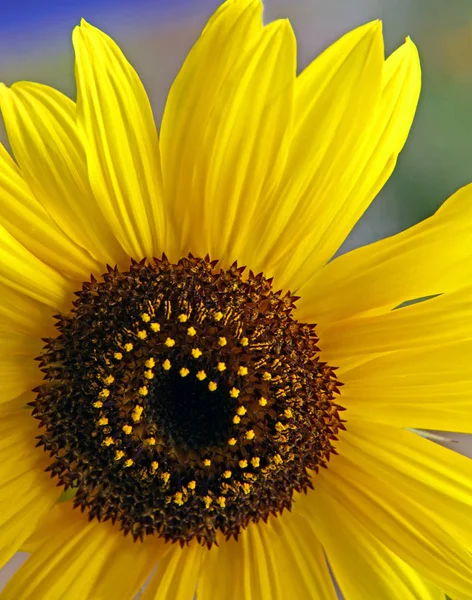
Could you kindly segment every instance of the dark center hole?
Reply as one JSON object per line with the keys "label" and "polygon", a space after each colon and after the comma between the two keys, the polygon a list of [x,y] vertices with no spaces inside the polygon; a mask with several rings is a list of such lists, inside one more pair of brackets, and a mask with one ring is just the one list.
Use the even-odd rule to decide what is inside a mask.
{"label": "dark center hole", "polygon": [[182,377],[176,370],[162,379],[158,386],[153,387],[150,397],[151,403],[155,410],[155,414],[160,425],[181,449],[191,449],[198,452],[209,446],[225,446],[230,435],[235,408],[235,400],[229,396],[229,388],[220,382],[217,390],[213,391],[208,390],[209,378],[201,381],[196,378],[196,371],[192,369],[186,377]]}

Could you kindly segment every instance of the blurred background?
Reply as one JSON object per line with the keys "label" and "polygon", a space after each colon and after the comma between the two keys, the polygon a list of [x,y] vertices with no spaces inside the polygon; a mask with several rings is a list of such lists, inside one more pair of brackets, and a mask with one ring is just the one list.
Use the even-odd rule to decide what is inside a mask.
{"label": "blurred background", "polygon": [[[432,214],[444,200],[458,188],[472,180],[472,166],[470,159],[472,146],[472,3],[468,0],[355,0],[265,0],[265,21],[288,16],[297,35],[300,69],[313,59],[319,52],[345,32],[367,21],[377,18],[383,19],[387,54],[401,44],[407,35],[411,36],[419,48],[423,70],[423,89],[417,116],[409,139],[393,176],[347,240],[342,251],[391,235]],[[8,85],[19,80],[31,80],[54,86],[73,98],[75,94],[71,32],[82,16],[111,35],[119,44],[142,78],[152,100],[157,123],[160,118],[168,89],[179,67],[205,22],[218,4],[219,0],[66,0],[9,0],[0,6],[0,80]],[[25,558],[20,553],[0,574],[0,588],[9,575]],[[456,436],[450,446],[472,455],[462,436]],[[0,139],[5,142],[4,128],[0,123]]]}

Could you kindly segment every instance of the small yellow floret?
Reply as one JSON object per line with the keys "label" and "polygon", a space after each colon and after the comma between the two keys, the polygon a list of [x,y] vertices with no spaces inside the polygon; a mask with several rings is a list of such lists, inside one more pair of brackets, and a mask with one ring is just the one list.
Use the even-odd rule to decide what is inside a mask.
{"label": "small yellow floret", "polygon": [[148,394],[148,388],[145,386],[143,386],[138,389],[138,394],[141,396],[147,396]]}
{"label": "small yellow floret", "polygon": [[139,405],[136,405],[133,410],[131,416],[132,420],[135,422],[139,422],[141,418],[142,413],[144,409],[144,407]]}
{"label": "small yellow floret", "polygon": [[133,349],[133,344],[131,343],[126,343],[124,346],[125,351],[128,352],[132,351]]}
{"label": "small yellow floret", "polygon": [[184,503],[183,496],[182,492],[178,491],[180,492],[176,492],[174,496],[174,503],[175,503],[180,506],[182,506]]}
{"label": "small yellow floret", "polygon": [[233,437],[228,440],[228,444],[231,446],[235,445],[237,442],[237,440]]}
{"label": "small yellow floret", "polygon": [[275,463],[278,465],[282,464],[283,462],[283,460],[279,453],[275,454],[273,458]]}
{"label": "small yellow floret", "polygon": [[218,342],[218,344],[222,347],[226,346],[227,345],[227,341],[225,337],[219,337]]}
{"label": "small yellow floret", "polygon": [[231,477],[232,473],[230,470],[227,470],[223,472],[223,477],[227,479],[229,479]]}
{"label": "small yellow floret", "polygon": [[190,372],[189,369],[185,368],[181,368],[179,372],[182,377],[186,377],[189,373]]}
{"label": "small yellow floret", "polygon": [[175,344],[175,340],[169,337],[165,340],[165,345],[168,347],[173,347]]}
{"label": "small yellow floret", "polygon": [[126,434],[124,435],[130,435],[133,430],[132,426],[126,424],[122,427],[122,431]]}
{"label": "small yellow floret", "polygon": [[120,352],[115,352],[114,354],[114,358],[117,360],[121,360],[123,358],[123,354]]}
{"label": "small yellow floret", "polygon": [[171,363],[167,358],[162,364],[163,369],[166,370],[170,370],[171,366]]}
{"label": "small yellow floret", "polygon": [[117,461],[121,459],[124,455],[125,454],[122,450],[117,450],[115,453],[115,457],[113,458]]}
{"label": "small yellow floret", "polygon": [[184,323],[188,320],[188,316],[186,314],[182,314],[177,317],[179,321],[179,322]]}
{"label": "small yellow floret", "polygon": [[101,408],[103,406],[103,402],[99,400],[93,403],[93,406],[96,408]]}
{"label": "small yellow floret", "polygon": [[267,399],[265,397],[261,397],[259,400],[259,405],[262,406],[266,406],[267,404]]}
{"label": "small yellow floret", "polygon": [[223,314],[221,311],[219,311],[214,314],[214,320],[218,322],[219,321],[222,319],[224,315]]}
{"label": "small yellow floret", "polygon": [[236,414],[233,418],[233,423],[235,424],[239,424],[241,420],[241,418],[237,415]]}
{"label": "small yellow floret", "polygon": [[154,378],[154,374],[152,370],[148,370],[144,372],[144,376],[148,379],[152,379]]}
{"label": "small yellow floret", "polygon": [[147,338],[147,332],[145,330],[142,330],[138,331],[137,335],[139,339],[143,340]]}
{"label": "small yellow floret", "polygon": [[145,361],[145,367],[147,367],[149,369],[153,368],[155,366],[155,362],[153,358],[152,357]]}
{"label": "small yellow floret", "polygon": [[103,426],[107,425],[108,423],[108,418],[106,417],[101,417],[98,421],[98,425]]}
{"label": "small yellow floret", "polygon": [[234,387],[230,390],[230,392],[229,393],[232,398],[236,398],[239,397],[240,393],[240,390]]}
{"label": "small yellow floret", "polygon": [[168,472],[164,472],[161,476],[161,477],[165,484],[167,484],[170,478],[170,473]]}
{"label": "small yellow floret", "polygon": [[262,376],[263,380],[268,381],[272,379],[272,375],[268,372],[264,372]]}
{"label": "small yellow floret", "polygon": [[151,472],[154,473],[158,469],[159,465],[160,464],[156,461],[152,461],[151,464]]}
{"label": "small yellow floret", "polygon": [[114,382],[115,378],[114,379],[113,375],[109,375],[103,379],[103,382],[107,385],[109,385]]}
{"label": "small yellow floret", "polygon": [[145,444],[149,446],[154,446],[156,443],[156,441],[154,437],[151,437],[144,440]]}
{"label": "small yellow floret", "polygon": [[250,429],[252,430],[248,430],[245,435],[248,440],[251,440],[255,438],[255,434],[254,430]]}
{"label": "small yellow floret", "polygon": [[107,437],[103,440],[102,444],[105,446],[109,446],[115,443],[112,437]]}
{"label": "small yellow floret", "polygon": [[221,507],[225,507],[226,505],[226,498],[222,496],[221,496],[217,498],[217,502]]}
{"label": "small yellow floret", "polygon": [[251,459],[251,463],[254,468],[255,466],[255,468],[260,466],[260,458],[258,457],[254,457],[252,458]]}
{"label": "small yellow floret", "polygon": [[284,410],[284,414],[286,418],[291,418],[293,415],[292,410],[289,408],[288,408]]}
{"label": "small yellow floret", "polygon": [[187,487],[191,490],[195,490],[196,486],[196,482],[197,481],[193,480],[189,482]]}
{"label": "small yellow floret", "polygon": [[247,494],[249,494],[252,488],[251,485],[246,482],[242,484],[242,488],[244,493]]}
{"label": "small yellow floret", "polygon": [[240,460],[238,464],[239,464],[240,468],[246,468],[248,465],[248,461],[245,459],[241,459],[243,460]]}
{"label": "small yellow floret", "polygon": [[208,385],[208,389],[211,391],[216,391],[217,387],[217,383],[213,381],[210,381]]}
{"label": "small yellow floret", "polygon": [[212,498],[209,496],[205,496],[203,499],[206,508],[209,508],[212,502]]}
{"label": "small yellow floret", "polygon": [[191,353],[194,359],[195,358],[200,358],[198,357],[202,356],[202,352],[199,348],[196,348],[192,349]]}
{"label": "small yellow floret", "polygon": [[287,428],[287,426],[282,423],[278,421],[275,425],[275,429],[280,433],[286,430]]}
{"label": "small yellow floret", "polygon": [[192,337],[196,335],[196,329],[192,326],[190,326],[187,330],[187,335],[191,336]]}
{"label": "small yellow floret", "polygon": [[247,409],[243,406],[239,406],[236,411],[238,415],[243,416],[245,413],[246,415]]}
{"label": "small yellow floret", "polygon": [[246,376],[248,374],[248,370],[247,367],[243,366],[240,366],[238,370],[237,374],[241,376]]}
{"label": "small yellow floret", "polygon": [[211,464],[211,460],[209,459],[204,459],[203,464],[204,466],[209,467]]}
{"label": "small yellow floret", "polygon": [[99,394],[99,397],[104,398],[106,398],[110,396],[110,391],[107,389],[105,388],[101,390]]}
{"label": "small yellow floret", "polygon": [[152,331],[155,332],[159,332],[160,330],[160,324],[155,322],[152,322],[150,326]]}
{"label": "small yellow floret", "polygon": [[200,370],[196,375],[197,379],[200,379],[198,380],[203,381],[207,376],[205,372],[206,371]]}
{"label": "small yellow floret", "polygon": [[133,465],[134,461],[130,458],[128,458],[124,463],[124,467],[128,468],[129,467]]}
{"label": "small yellow floret", "polygon": [[240,342],[243,347],[244,345],[244,347],[248,345],[249,341],[247,337],[242,337],[244,338],[241,338]]}
{"label": "small yellow floret", "polygon": [[223,362],[218,362],[217,367],[218,371],[223,372],[226,368],[226,364]]}
{"label": "small yellow floret", "polygon": [[147,313],[143,313],[141,316],[142,321],[147,323],[148,322],[149,322],[151,317]]}

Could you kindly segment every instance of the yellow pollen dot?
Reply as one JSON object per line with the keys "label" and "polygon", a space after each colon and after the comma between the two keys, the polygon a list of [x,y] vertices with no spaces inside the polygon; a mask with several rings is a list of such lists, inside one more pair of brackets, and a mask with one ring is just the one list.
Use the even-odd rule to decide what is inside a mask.
{"label": "yellow pollen dot", "polygon": [[147,323],[148,322],[150,321],[150,317],[149,314],[145,313],[144,312],[141,316],[142,321]]}
{"label": "yellow pollen dot", "polygon": [[102,444],[107,447],[115,443],[112,437],[107,437],[103,440]]}
{"label": "yellow pollen dot", "polygon": [[141,415],[144,409],[145,408],[139,405],[136,405],[133,410],[132,413],[131,417],[134,422],[139,422],[141,418]]}
{"label": "yellow pollen dot", "polygon": [[111,392],[107,389],[105,388],[101,390],[98,397],[105,398],[109,397],[110,393]]}
{"label": "yellow pollen dot", "polygon": [[247,346],[249,342],[249,341],[247,337],[242,337],[244,338],[241,338],[240,342],[242,346]]}
{"label": "yellow pollen dot", "polygon": [[209,496],[205,496],[203,499],[206,508],[209,508],[212,503],[212,498]]}
{"label": "yellow pollen dot", "polygon": [[223,318],[224,315],[223,314],[221,311],[218,311],[214,316],[214,320],[218,322],[219,321]]}
{"label": "yellow pollen dot", "polygon": [[187,329],[187,335],[191,336],[192,337],[196,335],[196,329],[192,326]]}
{"label": "yellow pollen dot", "polygon": [[248,440],[251,440],[255,438],[255,432],[251,429],[252,430],[248,430],[245,435]]}
{"label": "yellow pollen dot", "polygon": [[249,494],[252,488],[251,489],[251,485],[246,482],[242,484],[242,488],[244,493],[247,494]]}
{"label": "yellow pollen dot", "polygon": [[138,393],[140,396],[144,396],[148,395],[148,388],[145,386],[143,386],[139,388]]}
{"label": "yellow pollen dot", "polygon": [[227,341],[225,337],[219,337],[218,342],[218,344],[222,347],[226,346],[227,345]]}
{"label": "yellow pollen dot", "polygon": [[288,408],[284,410],[284,414],[286,418],[290,418],[294,415],[293,414],[290,408]]}
{"label": "yellow pollen dot", "polygon": [[123,354],[120,352],[115,352],[114,354],[114,358],[117,360],[121,360],[123,358]]}
{"label": "yellow pollen dot", "polygon": [[241,376],[246,376],[248,374],[248,370],[247,367],[241,366],[240,366],[238,370],[237,374]]}
{"label": "yellow pollen dot", "polygon": [[147,338],[147,332],[145,330],[142,330],[138,331],[137,335],[139,339],[143,340]]}
{"label": "yellow pollen dot", "polygon": [[268,372],[264,372],[262,376],[263,380],[268,381],[272,379],[272,375]]}
{"label": "yellow pollen dot", "polygon": [[161,324],[153,322],[155,323],[151,323],[150,327],[153,332],[159,332],[160,330],[160,325]]}
{"label": "yellow pollen dot", "polygon": [[115,457],[113,458],[117,461],[121,459],[124,455],[125,454],[122,450],[117,450],[115,453]]}
{"label": "yellow pollen dot", "polygon": [[131,458],[128,458],[124,463],[124,467],[126,467],[127,468],[132,466],[134,462]]}
{"label": "yellow pollen dot", "polygon": [[278,421],[275,425],[275,429],[279,432],[282,432],[288,428],[285,425]]}
{"label": "yellow pollen dot", "polygon": [[232,473],[230,470],[227,470],[223,472],[223,477],[227,479],[229,479],[231,477]]}
{"label": "yellow pollen dot", "polygon": [[233,423],[235,424],[239,424],[241,420],[241,418],[237,415],[236,414],[233,418]]}
{"label": "yellow pollen dot", "polygon": [[179,322],[184,323],[188,320],[188,316],[186,314],[182,314],[177,317],[179,321]]}
{"label": "yellow pollen dot", "polygon": [[211,391],[215,391],[217,388],[217,383],[213,381],[210,381],[208,385],[208,389]]}
{"label": "yellow pollen dot", "polygon": [[164,472],[161,476],[161,477],[166,485],[167,484],[170,478],[170,473],[168,472]]}
{"label": "yellow pollen dot", "polygon": [[231,446],[235,445],[237,442],[237,440],[233,437],[228,440],[228,444]]}
{"label": "yellow pollen dot", "polygon": [[241,459],[243,460],[240,460],[238,464],[239,464],[240,468],[246,468],[248,465],[248,461],[245,459]]}
{"label": "yellow pollen dot", "polygon": [[103,402],[99,400],[93,403],[93,406],[96,408],[101,408],[103,406]]}
{"label": "yellow pollen dot", "polygon": [[202,352],[199,348],[195,348],[193,349],[192,349],[191,353],[194,358],[200,358],[198,357],[202,356]]}
{"label": "yellow pollen dot", "polygon": [[144,441],[148,446],[152,446],[156,444],[156,441],[154,437],[151,437],[144,440]]}
{"label": "yellow pollen dot", "polygon": [[181,368],[179,372],[182,377],[186,377],[189,373],[190,372],[189,369],[185,368]]}
{"label": "yellow pollen dot", "polygon": [[101,417],[98,421],[98,425],[103,426],[108,424],[108,418],[106,417]]}
{"label": "yellow pollen dot", "polygon": [[124,346],[125,351],[128,352],[132,351],[133,349],[133,344],[131,343],[126,343]]}
{"label": "yellow pollen dot", "polygon": [[225,507],[226,505],[226,498],[222,496],[221,496],[217,498],[217,502],[221,507]]}
{"label": "yellow pollen dot", "polygon": [[265,397],[261,397],[259,400],[259,405],[262,406],[266,406],[267,404],[267,399]]}
{"label": "yellow pollen dot", "polygon": [[169,360],[167,358],[162,364],[163,369],[166,370],[170,370],[171,366],[171,364]]}
{"label": "yellow pollen dot", "polygon": [[180,492],[176,492],[174,496],[174,503],[175,503],[180,506],[182,506],[184,503],[183,496],[182,492],[178,491]]}
{"label": "yellow pollen dot", "polygon": [[153,368],[155,366],[155,362],[153,358],[152,357],[145,361],[145,366],[149,369]]}
{"label": "yellow pollen dot", "polygon": [[204,466],[209,467],[211,464],[211,460],[209,459],[204,459],[203,464]]}
{"label": "yellow pollen dot", "polygon": [[197,481],[193,480],[188,483],[188,488],[192,490],[195,490],[196,486],[196,482]]}
{"label": "yellow pollen dot", "polygon": [[254,457],[252,458],[251,459],[251,463],[254,468],[255,466],[255,468],[260,466],[260,458],[258,457]]}
{"label": "yellow pollen dot", "polygon": [[144,372],[144,376],[148,379],[152,379],[154,378],[154,374],[152,370],[148,370]]}
{"label": "yellow pollen dot", "polygon": [[243,406],[239,406],[236,411],[238,415],[243,416],[245,413],[246,415],[247,409]]}
{"label": "yellow pollen dot", "polygon": [[175,344],[175,340],[169,337],[165,340],[165,345],[168,347],[173,347]]}
{"label": "yellow pollen dot", "polygon": [[107,385],[109,385],[114,382],[115,379],[114,378],[112,375],[109,375],[103,379],[103,382]]}
{"label": "yellow pollen dot", "polygon": [[239,397],[240,393],[240,390],[234,387],[230,390],[230,392],[229,393],[231,397],[235,398]]}
{"label": "yellow pollen dot", "polygon": [[122,427],[122,431],[127,435],[129,435],[132,431],[133,430],[132,426],[129,425],[125,425]]}
{"label": "yellow pollen dot", "polygon": [[275,454],[273,458],[275,463],[278,465],[282,464],[283,462],[283,460],[279,453]]}
{"label": "yellow pollen dot", "polygon": [[198,380],[203,381],[207,376],[205,372],[206,371],[200,370],[196,375],[197,379],[200,379]]}
{"label": "yellow pollen dot", "polygon": [[226,364],[223,362],[218,362],[217,367],[218,371],[223,372],[226,368]]}
{"label": "yellow pollen dot", "polygon": [[151,462],[151,470],[153,473],[158,469],[159,465],[160,464],[156,461],[152,461],[154,462]]}

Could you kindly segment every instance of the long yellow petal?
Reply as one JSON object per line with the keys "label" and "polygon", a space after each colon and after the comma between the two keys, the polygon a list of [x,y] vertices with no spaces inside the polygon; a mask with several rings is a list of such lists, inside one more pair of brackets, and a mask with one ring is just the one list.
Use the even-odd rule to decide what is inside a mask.
{"label": "long yellow petal", "polygon": [[62,308],[70,299],[72,292],[71,284],[61,275],[33,255],[0,224],[0,283],[3,283],[14,290],[56,309]]}
{"label": "long yellow petal", "polygon": [[315,476],[317,488],[313,494],[312,515],[317,513],[317,494],[323,493],[345,507],[349,518],[355,521],[408,565],[445,592],[462,600],[468,600],[472,586],[472,555],[454,535],[444,529],[444,520],[431,505],[425,506],[420,504],[400,487],[394,485],[387,481],[382,481],[341,453],[331,461],[328,469],[323,469]]}
{"label": "long yellow petal", "polygon": [[259,0],[227,1],[214,15],[187,58],[169,93],[161,127],[161,141],[166,197],[179,229],[179,249],[181,254],[191,250],[197,253],[210,252],[212,256],[228,261],[254,259],[255,255],[247,249],[256,238],[254,231],[257,205],[263,204],[281,178],[288,150],[293,90],[295,79],[295,40],[288,22],[275,22],[262,29],[261,18],[262,4]]}
{"label": "long yellow petal", "polygon": [[129,600],[139,591],[164,551],[165,545],[162,540],[148,539],[141,543],[134,543],[130,537],[125,538],[117,526],[113,526],[110,522],[100,523],[96,520],[89,522],[86,515],[73,508],[71,502],[57,504],[52,512],[41,521],[39,529],[32,537],[31,545],[34,549],[33,554],[12,578],[7,585],[0,597],[6,599],[25,600],[33,598],[40,600],[76,600],[80,598],[92,598],[96,600]]}
{"label": "long yellow petal", "polygon": [[226,541],[222,538],[219,542],[219,546],[211,549],[204,568],[201,573],[198,585],[198,600],[211,600],[218,596],[227,600],[265,600],[269,598],[273,600],[282,600],[286,598],[281,588],[279,574],[276,568],[276,556],[263,529],[264,525],[256,525],[251,523],[248,527],[239,537],[237,541],[233,539]]}
{"label": "long yellow petal", "polygon": [[208,549],[194,542],[190,546],[182,548],[176,544],[167,544],[165,553],[160,560],[155,573],[141,598],[145,600],[193,600],[198,583],[199,573],[208,553]]}
{"label": "long yellow petal", "polygon": [[344,366],[345,361],[355,357],[378,354],[406,349],[419,348],[465,340],[472,338],[472,287],[467,287],[426,301],[378,315],[357,317],[322,326],[317,329],[320,336],[324,359],[338,366]]}
{"label": "long yellow petal", "polygon": [[38,368],[38,363],[34,361],[34,357],[40,353],[32,351],[29,355],[16,354],[4,355],[0,356],[0,403],[7,402],[39,385],[43,379],[43,375]]}
{"label": "long yellow petal", "polygon": [[16,291],[4,284],[0,283],[0,331],[16,333],[23,333],[42,337],[54,333],[54,321],[52,317],[56,310],[41,303],[21,293]]}
{"label": "long yellow petal", "polygon": [[297,291],[301,298],[298,304],[298,319],[326,324],[378,309],[378,313],[387,312],[406,301],[437,294],[459,288],[472,279],[472,185],[468,185],[458,191],[430,218],[399,234],[347,253],[335,259],[304,283]]}
{"label": "long yellow petal", "polygon": [[99,208],[89,184],[85,154],[76,124],[76,108],[74,102],[56,90],[47,86],[25,82],[15,84],[11,89],[3,87],[0,97],[2,109],[10,142],[23,176],[38,199],[66,235],[90,254],[88,275],[108,263],[115,264],[121,258],[122,252]]}
{"label": "long yellow petal", "polygon": [[35,437],[38,433],[37,421],[31,417],[30,411],[20,408],[10,412],[2,413],[1,420],[0,451],[0,567],[4,565],[19,548],[34,529],[39,520],[53,505],[60,495],[60,491],[44,470],[48,463],[46,454],[40,449],[35,447],[36,442]]}
{"label": "long yellow petal", "polygon": [[[87,251],[80,247],[61,230],[34,196],[23,178],[22,174],[4,147],[0,143],[0,223],[19,241],[38,258],[58,271],[74,278],[84,280],[88,278],[95,263]],[[5,88],[0,87],[0,98],[4,93]]]}
{"label": "long yellow petal", "polygon": [[[375,537],[346,509],[346,502],[340,502],[326,491],[322,486],[317,486],[315,491],[302,500],[306,517],[306,531],[315,531],[323,545],[329,562],[337,582],[346,600],[364,600],[368,599],[395,600],[446,600],[445,594],[436,586],[430,582],[397,556]],[[321,594],[318,598],[326,597]]]}
{"label": "long yellow petal", "polygon": [[432,429],[472,433],[472,416],[470,408],[470,391],[472,383],[472,340],[452,344],[394,352],[370,360],[347,371],[339,370],[339,378],[345,384],[341,389],[340,403],[347,408],[347,419],[357,419],[388,424],[406,428]]}
{"label": "long yellow petal", "polygon": [[158,138],[150,104],[143,86],[137,74],[114,41],[94,27],[82,21],[81,26],[74,29],[73,42],[76,55],[77,118],[85,149],[91,185],[100,207],[112,230],[128,255],[137,258],[156,256],[166,250],[165,239],[168,234],[169,222],[165,215],[162,200],[162,187]]}

